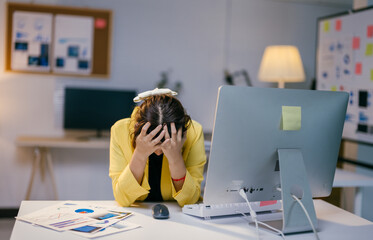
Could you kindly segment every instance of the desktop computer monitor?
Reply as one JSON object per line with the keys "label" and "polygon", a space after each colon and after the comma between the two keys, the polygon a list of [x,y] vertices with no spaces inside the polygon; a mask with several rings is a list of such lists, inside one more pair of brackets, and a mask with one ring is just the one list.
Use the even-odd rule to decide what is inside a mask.
{"label": "desktop computer monitor", "polygon": [[[280,189],[284,189],[285,181],[289,191],[295,194],[300,193],[300,199],[306,194],[302,180],[308,182],[311,194],[310,198],[328,196],[331,192],[339,151],[349,94],[342,92],[246,87],[233,86],[223,86],[219,88],[211,146],[203,199],[205,204],[237,203],[244,201],[238,193],[238,189],[245,188],[249,201],[285,200]],[[303,163],[305,167],[298,167],[297,163]],[[291,159],[290,163],[282,160]]]}
{"label": "desktop computer monitor", "polygon": [[109,130],[116,121],[123,118],[129,118],[135,106],[133,99],[136,95],[136,91],[132,90],[104,89],[80,88],[68,87],[65,90],[64,105],[64,129],[91,130],[97,130],[97,137],[101,137],[101,131]]}

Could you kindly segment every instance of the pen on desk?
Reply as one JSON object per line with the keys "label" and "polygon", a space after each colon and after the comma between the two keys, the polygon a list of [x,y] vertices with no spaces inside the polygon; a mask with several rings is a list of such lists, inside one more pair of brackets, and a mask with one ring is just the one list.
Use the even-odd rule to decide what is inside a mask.
{"label": "pen on desk", "polygon": [[109,225],[105,227],[101,227],[97,229],[96,229],[90,233],[92,234],[102,231],[106,230],[105,229],[114,225],[119,222],[115,222],[115,223]]}
{"label": "pen on desk", "polygon": [[[92,231],[90,234],[93,234],[106,229],[106,228],[101,227],[99,228],[98,228]],[[111,226],[111,225],[110,224],[110,226]]]}
{"label": "pen on desk", "polygon": [[98,228],[91,232],[91,234],[97,233],[97,232],[105,230],[105,229],[114,225],[120,221],[116,221],[118,222],[115,222],[105,227],[102,227]]}

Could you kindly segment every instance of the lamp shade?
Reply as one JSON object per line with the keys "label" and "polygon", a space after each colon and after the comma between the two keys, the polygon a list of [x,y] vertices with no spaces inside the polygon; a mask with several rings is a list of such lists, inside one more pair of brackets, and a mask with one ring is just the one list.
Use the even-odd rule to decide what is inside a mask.
{"label": "lamp shade", "polygon": [[265,49],[261,63],[258,75],[259,80],[266,82],[278,82],[280,88],[283,88],[285,82],[301,82],[305,80],[305,75],[302,62],[301,57],[298,50],[295,46],[283,45],[279,45],[277,46],[269,46]]}

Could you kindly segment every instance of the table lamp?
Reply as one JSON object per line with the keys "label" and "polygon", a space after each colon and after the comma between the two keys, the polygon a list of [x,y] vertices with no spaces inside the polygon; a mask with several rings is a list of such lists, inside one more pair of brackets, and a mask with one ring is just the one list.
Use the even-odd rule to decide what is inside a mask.
{"label": "table lamp", "polygon": [[269,46],[265,49],[259,70],[258,77],[261,81],[268,82],[278,82],[278,88],[284,88],[285,82],[301,82],[305,80],[305,75],[301,58],[298,50],[296,46],[282,45],[278,45],[276,46]]}

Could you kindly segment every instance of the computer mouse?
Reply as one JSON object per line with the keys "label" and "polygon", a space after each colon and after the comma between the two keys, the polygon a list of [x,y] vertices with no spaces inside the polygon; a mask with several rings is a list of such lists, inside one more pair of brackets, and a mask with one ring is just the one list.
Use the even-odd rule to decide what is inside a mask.
{"label": "computer mouse", "polygon": [[154,218],[157,219],[165,219],[169,218],[169,211],[167,207],[163,204],[157,204],[152,207],[152,213]]}

